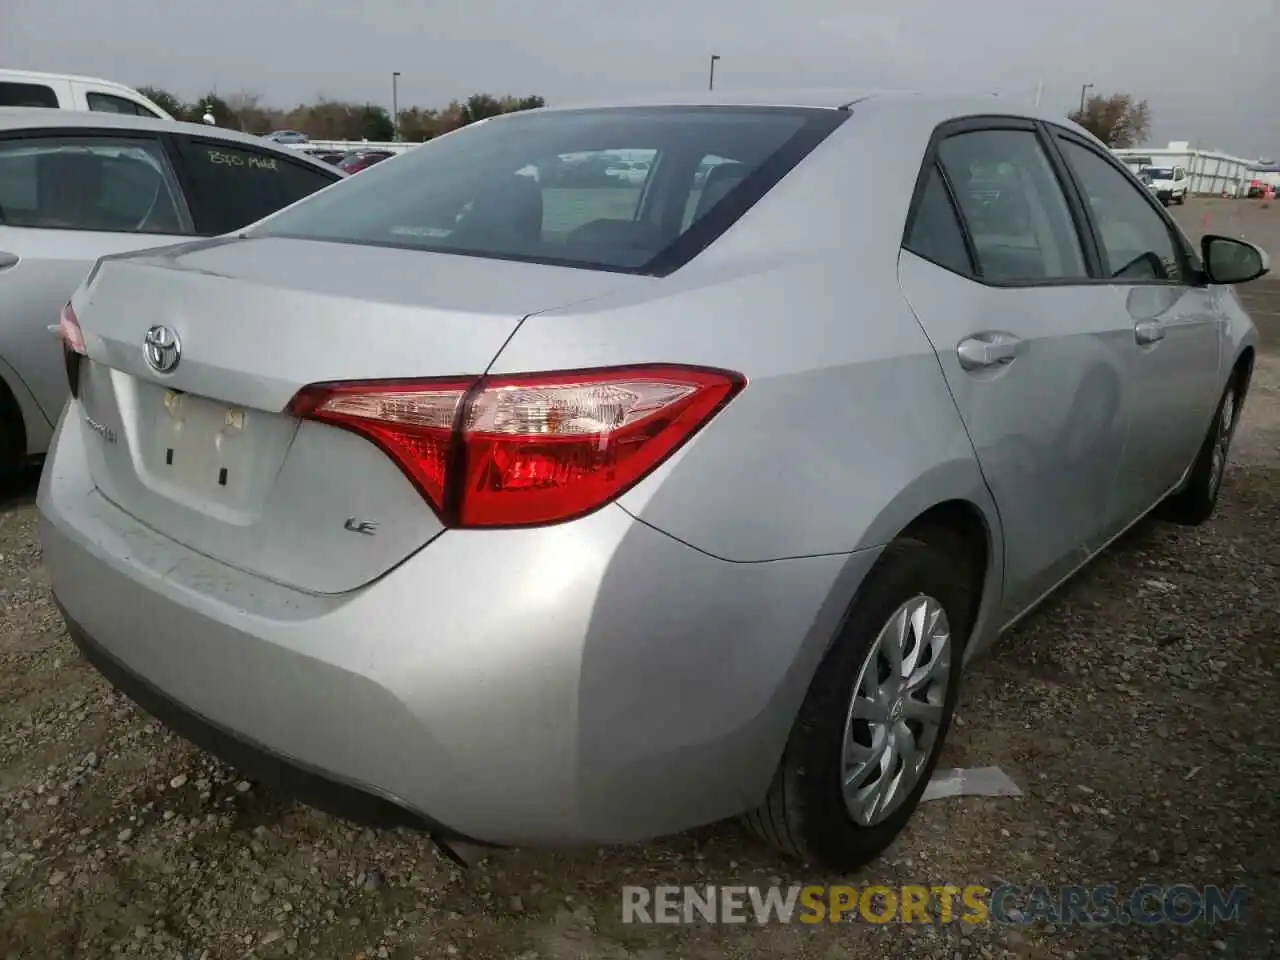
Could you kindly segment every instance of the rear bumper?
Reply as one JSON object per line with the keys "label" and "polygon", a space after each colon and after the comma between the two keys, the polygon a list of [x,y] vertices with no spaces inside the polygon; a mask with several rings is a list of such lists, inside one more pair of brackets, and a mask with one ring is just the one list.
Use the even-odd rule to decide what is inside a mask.
{"label": "rear bumper", "polygon": [[505,845],[629,841],[669,833],[739,813],[761,800],[817,662],[876,551],[764,563],[728,563],[698,552],[610,507],[574,523],[532,531],[448,532],[373,584],[348,594],[319,597],[276,585],[194,553],[123,513],[94,490],[84,463],[84,444],[98,439],[83,428],[70,401],[42,478],[38,502],[46,567],[71,630],[90,659],[124,691],[198,744],[307,803],[362,820],[416,823],[444,836]]}
{"label": "rear bumper", "polygon": [[411,812],[393,799],[380,796],[365,786],[336,781],[331,773],[313,768],[210,721],[188,709],[130,669],[96,641],[58,605],[71,638],[83,655],[113,686],[162,723],[198,747],[231,764],[260,783],[315,808],[361,824],[384,827],[401,826],[423,828],[442,839],[476,842],[418,813]]}

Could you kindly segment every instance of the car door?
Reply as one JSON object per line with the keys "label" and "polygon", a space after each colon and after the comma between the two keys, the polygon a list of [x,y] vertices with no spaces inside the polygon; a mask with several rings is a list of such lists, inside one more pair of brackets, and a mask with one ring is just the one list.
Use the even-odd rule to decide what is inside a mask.
{"label": "car door", "polygon": [[343,178],[342,172],[283,155],[283,151],[261,149],[230,141],[177,135],[173,137],[179,160],[179,176],[185,187],[197,232],[203,235],[218,235],[241,229]]}
{"label": "car door", "polygon": [[100,256],[176,242],[193,231],[177,182],[159,137],[138,132],[58,131],[16,131],[0,136],[0,356],[21,380],[50,423],[56,420],[66,397],[66,379],[57,342],[47,328],[58,320],[60,310]]}
{"label": "car door", "polygon": [[1120,316],[1130,329],[1122,352],[1130,398],[1130,424],[1121,471],[1112,496],[1113,525],[1125,526],[1163,498],[1178,483],[1194,459],[1209,426],[1221,389],[1219,370],[1226,312],[1219,306],[1222,291],[1203,284],[1199,261],[1167,212],[1102,149],[1064,129],[1054,127],[1054,137],[1086,203],[1106,280],[1115,295]]}
{"label": "car door", "polygon": [[1001,117],[952,121],[937,130],[921,171],[899,263],[900,286],[934,347],[999,513],[1004,535],[1006,577],[1003,608],[1007,623],[1084,562],[1088,540],[1106,523],[1107,493],[1119,464],[1127,425],[1121,347],[1132,331],[1118,320],[1113,291],[1097,281],[1097,258],[1081,211],[1068,200],[1063,172],[1041,129],[1032,121]]}

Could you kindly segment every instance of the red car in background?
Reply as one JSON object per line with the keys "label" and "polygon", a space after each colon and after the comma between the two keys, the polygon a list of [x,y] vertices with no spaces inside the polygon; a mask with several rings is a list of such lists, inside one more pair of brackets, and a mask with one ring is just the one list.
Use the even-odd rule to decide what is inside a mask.
{"label": "red car in background", "polygon": [[338,168],[350,175],[362,171],[375,164],[396,155],[392,152],[383,150],[357,150],[349,153],[337,164]]}

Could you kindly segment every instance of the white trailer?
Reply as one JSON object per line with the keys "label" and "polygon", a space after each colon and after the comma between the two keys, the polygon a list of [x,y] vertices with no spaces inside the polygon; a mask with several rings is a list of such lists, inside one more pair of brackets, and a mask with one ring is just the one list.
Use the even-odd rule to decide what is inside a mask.
{"label": "white trailer", "polygon": [[1185,167],[1190,178],[1189,192],[1194,195],[1214,195],[1243,196],[1249,179],[1250,168],[1257,162],[1231,155],[1217,149],[1209,150],[1192,147],[1188,141],[1173,141],[1165,148],[1130,148],[1116,149],[1112,152],[1137,173],[1148,167]]}

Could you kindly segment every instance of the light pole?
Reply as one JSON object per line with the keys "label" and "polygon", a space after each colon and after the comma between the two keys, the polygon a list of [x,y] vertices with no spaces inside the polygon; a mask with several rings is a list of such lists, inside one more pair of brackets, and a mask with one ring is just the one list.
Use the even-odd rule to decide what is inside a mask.
{"label": "light pole", "polygon": [[400,138],[399,131],[398,100],[398,79],[401,74],[399,71],[393,71],[392,76],[392,104],[393,140],[398,142]]}
{"label": "light pole", "polygon": [[712,54],[710,58],[709,91],[714,89],[714,79],[716,62],[722,58],[718,55]]}
{"label": "light pole", "polygon": [[1079,111],[1082,115],[1084,113],[1086,101],[1086,94],[1088,90],[1093,88],[1094,84],[1090,83],[1082,84],[1081,91],[1080,106]]}

